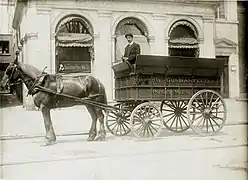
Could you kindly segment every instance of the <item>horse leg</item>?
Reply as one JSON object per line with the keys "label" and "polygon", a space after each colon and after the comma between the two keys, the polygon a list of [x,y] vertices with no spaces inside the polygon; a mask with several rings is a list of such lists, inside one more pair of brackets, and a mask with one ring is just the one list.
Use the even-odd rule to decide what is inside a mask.
{"label": "horse leg", "polygon": [[51,145],[52,144],[56,141],[56,137],[53,127],[51,119],[50,110],[51,109],[46,108],[48,107],[42,106],[41,109],[44,121],[46,131],[46,135],[47,145]]}
{"label": "horse leg", "polygon": [[100,127],[99,136],[98,135],[97,140],[101,140],[99,141],[105,140],[106,136],[106,133],[104,123],[104,115],[102,111],[102,109],[97,108],[96,110],[97,114],[97,118],[98,118],[100,123]]}
{"label": "horse leg", "polygon": [[88,111],[91,116],[92,120],[91,127],[89,132],[89,136],[87,140],[89,141],[93,141],[95,138],[97,134],[97,129],[96,127],[97,123],[97,119],[96,112],[93,106],[89,105],[86,105],[86,107]]}

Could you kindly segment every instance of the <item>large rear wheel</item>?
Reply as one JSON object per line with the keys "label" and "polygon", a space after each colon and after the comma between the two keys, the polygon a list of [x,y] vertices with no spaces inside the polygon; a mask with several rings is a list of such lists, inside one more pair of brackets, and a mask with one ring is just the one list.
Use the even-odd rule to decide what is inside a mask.
{"label": "large rear wheel", "polygon": [[[222,97],[216,92],[212,90],[201,90],[199,91],[193,95],[188,104],[187,111],[187,115],[190,126],[194,132],[198,133],[197,134],[202,136],[213,135],[215,134],[222,129],[226,121],[226,117],[227,113],[226,105]],[[194,111],[190,111],[193,107]]]}

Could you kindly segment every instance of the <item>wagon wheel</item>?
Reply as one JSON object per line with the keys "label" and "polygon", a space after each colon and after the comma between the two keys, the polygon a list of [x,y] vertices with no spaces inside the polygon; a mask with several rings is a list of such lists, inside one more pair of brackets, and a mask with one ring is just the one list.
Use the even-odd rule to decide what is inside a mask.
{"label": "wagon wheel", "polygon": [[[187,111],[187,115],[189,122],[190,126],[194,132],[201,136],[212,135],[216,133],[222,129],[226,121],[226,105],[222,97],[216,92],[212,90],[201,90],[199,91],[193,95],[188,104]],[[190,109],[193,108],[196,110],[193,113]]]}
{"label": "wagon wheel", "polygon": [[121,104],[117,104],[113,106],[118,108],[119,109],[112,108],[114,109],[109,110],[106,116],[106,120],[105,120],[108,131],[112,134],[116,136],[123,136],[128,134],[131,132],[130,125],[130,119],[131,111],[125,109],[121,109],[123,108],[123,105]]}
{"label": "wagon wheel", "polygon": [[130,125],[131,123],[131,128],[134,135],[139,138],[149,138],[156,137],[160,134],[162,125],[162,121],[163,121],[161,112],[159,110],[154,104],[149,102],[146,102],[139,105],[132,111]]}
{"label": "wagon wheel", "polygon": [[189,129],[189,124],[187,118],[187,101],[163,101],[161,104],[160,110],[161,110],[163,118],[163,123],[166,128],[173,132],[183,132]]}

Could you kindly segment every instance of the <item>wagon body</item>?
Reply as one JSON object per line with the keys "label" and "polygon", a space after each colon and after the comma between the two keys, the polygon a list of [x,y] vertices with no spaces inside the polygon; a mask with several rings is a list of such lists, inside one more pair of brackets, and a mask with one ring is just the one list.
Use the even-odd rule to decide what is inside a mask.
{"label": "wagon body", "polygon": [[[136,137],[153,137],[159,135],[161,130],[162,124],[169,130],[177,133],[185,131],[190,128],[199,135],[212,135],[221,130],[225,123],[226,119],[226,106],[222,96],[222,76],[224,69],[224,61],[211,58],[177,57],[172,56],[138,55],[134,66],[126,62],[120,63],[112,66],[115,78],[115,100],[119,109],[118,111],[113,110],[110,116],[114,119],[107,121],[107,126],[111,133],[115,135],[125,135],[132,131]],[[160,109],[153,101],[161,101]]]}
{"label": "wagon body", "polygon": [[141,101],[148,100],[152,101],[171,100],[185,100],[189,99],[198,91],[204,89],[210,89],[222,94],[221,89],[221,77],[224,67],[224,62],[225,61],[207,58],[192,58],[184,57],[162,56],[140,55],[137,58],[136,65],[133,72],[129,64],[125,62],[112,66],[115,76],[115,99],[117,102],[134,101]]}

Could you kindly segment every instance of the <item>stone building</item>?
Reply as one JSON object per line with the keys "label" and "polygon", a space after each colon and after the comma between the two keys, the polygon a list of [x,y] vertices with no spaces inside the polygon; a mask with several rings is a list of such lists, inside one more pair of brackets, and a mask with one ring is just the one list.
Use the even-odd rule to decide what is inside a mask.
{"label": "stone building", "polygon": [[[172,55],[206,57],[226,60],[225,71],[223,77],[223,91],[226,98],[238,98],[240,95],[240,84],[238,36],[238,15],[237,0],[219,0],[215,1],[197,0],[155,0],[151,1],[145,0],[128,0],[124,1],[114,0],[78,0],[64,1],[46,0],[16,0],[12,26],[15,30],[16,44],[21,51],[21,60],[25,63],[29,63],[41,69],[48,65],[47,73],[59,73],[65,76],[72,76],[80,74],[90,74],[100,79],[107,88],[108,101],[113,101],[114,97],[114,93],[113,72],[111,68],[112,64],[120,60],[120,57],[123,53],[126,42],[124,36],[127,32],[131,32],[135,35],[135,39],[141,46],[141,53],[145,54],[162,55],[167,56]],[[32,103],[29,98],[25,98],[24,104],[28,105]],[[24,88],[24,94],[27,92]]]}
{"label": "stone building", "polygon": [[[12,23],[14,12],[14,2],[10,3],[6,0],[1,0],[0,3],[0,80],[1,80],[4,74],[6,68],[9,64],[14,58],[15,46],[13,34]],[[20,104],[19,100],[20,101],[22,101],[21,90],[22,88],[20,84],[19,86],[15,88],[18,92],[17,94],[19,99],[18,100],[14,94],[13,96],[13,88],[10,88],[0,89],[0,107],[3,107]]]}

